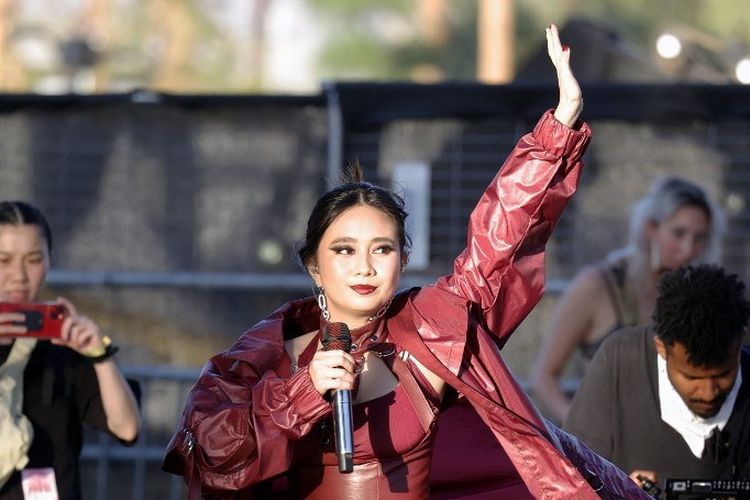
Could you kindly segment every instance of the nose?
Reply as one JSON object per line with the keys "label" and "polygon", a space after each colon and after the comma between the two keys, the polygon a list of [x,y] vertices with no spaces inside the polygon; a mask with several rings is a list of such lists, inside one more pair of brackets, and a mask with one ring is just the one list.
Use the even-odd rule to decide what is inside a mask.
{"label": "nose", "polygon": [[699,255],[702,249],[702,245],[693,238],[686,237],[681,241],[679,246],[680,258],[682,264],[686,264],[695,260]]}
{"label": "nose", "polygon": [[704,401],[710,402],[720,395],[722,391],[718,380],[712,378],[708,378],[703,381],[700,387],[700,398]]}
{"label": "nose", "polygon": [[368,253],[362,252],[356,257],[355,272],[356,276],[369,276],[374,275],[375,271],[370,261],[370,257]]}
{"label": "nose", "polygon": [[11,263],[9,273],[13,281],[25,283],[28,278],[28,274],[25,263],[20,260],[15,262]]}

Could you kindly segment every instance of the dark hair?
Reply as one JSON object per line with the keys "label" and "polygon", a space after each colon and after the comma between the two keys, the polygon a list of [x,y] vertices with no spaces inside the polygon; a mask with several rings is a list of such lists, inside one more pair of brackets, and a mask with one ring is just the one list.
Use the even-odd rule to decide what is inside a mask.
{"label": "dark hair", "polygon": [[727,361],[732,346],[744,333],[750,312],[750,305],[744,295],[745,285],[733,274],[726,274],[720,267],[708,265],[684,266],[664,275],[658,286],[658,296],[653,317],[657,335],[668,347],[677,342],[683,345],[688,355],[688,360],[692,365],[712,367],[718,366]]}
{"label": "dark hair", "polygon": [[305,268],[314,257],[324,233],[337,217],[341,215],[345,210],[358,205],[367,205],[382,211],[392,218],[397,227],[399,238],[399,247],[403,255],[407,254],[411,245],[411,241],[405,229],[405,220],[408,214],[404,209],[404,202],[401,197],[389,190],[364,181],[361,168],[357,162],[346,169],[342,178],[342,184],[330,190],[321,196],[317,201],[308,220],[305,237],[297,246],[297,257],[300,264]]}
{"label": "dark hair", "polygon": [[46,241],[48,250],[51,254],[52,248],[52,239],[51,230],[46,218],[38,208],[24,201],[2,201],[0,204],[0,225],[35,225],[39,227],[42,236]]}

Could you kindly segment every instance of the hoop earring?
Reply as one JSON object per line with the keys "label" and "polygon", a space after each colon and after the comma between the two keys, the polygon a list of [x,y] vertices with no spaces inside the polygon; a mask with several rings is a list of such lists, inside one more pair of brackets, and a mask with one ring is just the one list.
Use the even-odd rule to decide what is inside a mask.
{"label": "hoop earring", "polygon": [[329,321],[330,317],[330,313],[327,308],[327,300],[324,293],[324,288],[316,286],[315,294],[322,316],[325,321]]}

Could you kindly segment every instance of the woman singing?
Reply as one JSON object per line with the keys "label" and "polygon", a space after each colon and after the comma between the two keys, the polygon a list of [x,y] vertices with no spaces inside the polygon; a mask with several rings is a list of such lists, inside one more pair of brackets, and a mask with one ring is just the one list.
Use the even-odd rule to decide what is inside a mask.
{"label": "woman singing", "polygon": [[[469,224],[467,247],[455,260],[453,271],[428,287],[397,293],[400,277],[408,261],[409,240],[404,229],[405,212],[401,200],[389,191],[362,181],[356,167],[347,182],[323,195],[314,207],[298,255],[315,284],[317,297],[288,303],[242,335],[229,350],[212,358],[193,389],[164,461],[164,469],[187,476],[192,498],[204,493],[218,498],[280,495],[282,491],[294,498],[427,498],[430,494],[430,467],[440,409],[459,398],[467,402],[489,432],[497,456],[486,456],[487,461],[509,460],[513,474],[506,484],[523,483],[526,497],[555,498],[639,497],[640,491],[627,477],[570,436],[544,423],[506,368],[497,350],[542,296],[544,281],[544,246],[558,217],[576,188],[582,166],[580,160],[591,136],[588,127],[577,120],[582,108],[581,91],[569,68],[569,50],[560,44],[556,26],[546,30],[549,55],[559,74],[560,102],[555,111],[546,112],[532,133],[522,138],[473,211]],[[353,393],[354,471],[339,473],[332,435],[330,390],[350,389]],[[352,350],[323,349],[321,339],[333,323],[345,323],[351,331]],[[492,489],[483,492],[494,497],[504,494],[504,478],[494,478]]]}

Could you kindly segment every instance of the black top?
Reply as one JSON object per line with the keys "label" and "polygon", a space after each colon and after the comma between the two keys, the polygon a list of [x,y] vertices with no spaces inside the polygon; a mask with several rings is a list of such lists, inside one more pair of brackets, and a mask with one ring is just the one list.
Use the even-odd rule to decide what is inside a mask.
{"label": "black top", "polygon": [[750,478],[750,352],[747,347],[743,347],[740,360],[743,379],[731,416],[721,435],[723,441],[730,445],[718,460],[696,458],[680,434],[661,420],[658,392],[658,370],[653,331],[648,327],[643,326],[623,329],[609,337],[596,354],[574,399],[564,429],[578,436],[595,451],[629,473],[636,469],[653,470],[662,483],[666,478],[725,479]]}
{"label": "black top", "polygon": [[[107,430],[106,419],[100,396],[97,378],[91,363],[82,356],[69,348],[53,345],[47,341],[38,341],[24,370],[23,411],[33,425],[34,437],[28,454],[29,458],[28,468],[54,467],[60,500],[77,499],[81,497],[78,464],[82,443],[82,422],[102,430]],[[0,500],[23,500],[20,472],[15,472],[0,491]],[[0,363],[7,359],[12,345],[0,346]]]}

